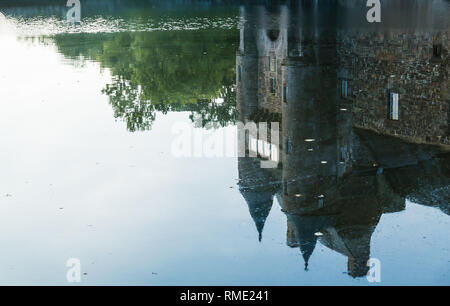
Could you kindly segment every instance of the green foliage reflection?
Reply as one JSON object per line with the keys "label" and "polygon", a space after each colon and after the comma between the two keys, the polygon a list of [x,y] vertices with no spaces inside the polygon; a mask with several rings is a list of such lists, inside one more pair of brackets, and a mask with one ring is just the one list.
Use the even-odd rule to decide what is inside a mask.
{"label": "green foliage reflection", "polygon": [[54,37],[61,53],[73,58],[81,56],[99,62],[103,68],[109,68],[113,76],[113,82],[104,88],[103,93],[109,96],[110,103],[114,111],[114,116],[125,121],[129,131],[147,130],[151,128],[157,112],[166,113],[170,111],[190,111],[192,120],[199,117],[203,126],[209,123],[224,125],[234,122],[235,114],[235,50],[238,38],[237,30],[209,29],[210,30],[192,30],[141,32],[130,32],[107,34],[80,34],[62,35]]}

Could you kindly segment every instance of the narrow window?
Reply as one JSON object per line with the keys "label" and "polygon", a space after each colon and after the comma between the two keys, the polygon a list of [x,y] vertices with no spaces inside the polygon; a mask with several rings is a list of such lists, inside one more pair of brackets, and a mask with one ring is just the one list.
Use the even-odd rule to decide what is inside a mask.
{"label": "narrow window", "polygon": [[324,207],[324,203],[323,198],[320,198],[318,202],[318,208],[323,208]]}
{"label": "narrow window", "polygon": [[277,66],[276,62],[276,58],[274,56],[270,56],[269,61],[270,71],[272,72],[276,72],[276,66]]}
{"label": "narrow window", "polygon": [[238,67],[238,82],[241,82],[242,74],[242,68],[240,64]]}
{"label": "narrow window", "polygon": [[286,87],[285,85],[283,88],[283,99],[284,103],[287,103],[288,89],[287,85]]}
{"label": "narrow window", "polygon": [[245,137],[244,135],[246,144],[248,142],[250,145],[250,141],[251,139],[249,135],[249,131],[247,130],[245,130]]}
{"label": "narrow window", "polygon": [[271,85],[271,93],[275,93],[276,92],[275,79],[273,78],[270,79]]}
{"label": "narrow window", "polygon": [[436,57],[441,57],[441,52],[442,46],[440,45],[434,45],[433,48],[433,56]]}
{"label": "narrow window", "polygon": [[399,120],[399,94],[397,93],[390,93],[390,108],[389,119],[394,120]]}
{"label": "narrow window", "polygon": [[246,149],[248,145],[249,152],[250,151],[255,151],[256,153],[256,144],[254,147],[253,141],[254,143],[254,138],[250,135],[248,130],[245,130],[245,141]]}
{"label": "narrow window", "polygon": [[341,81],[341,97],[344,98],[348,97],[349,95],[348,80],[345,79]]}
{"label": "narrow window", "polygon": [[292,145],[291,140],[287,140],[286,145],[286,154],[290,154],[290,153],[292,149]]}
{"label": "narrow window", "polygon": [[283,189],[284,195],[286,195],[287,197],[288,193],[288,186],[287,181],[284,181],[283,184]]}

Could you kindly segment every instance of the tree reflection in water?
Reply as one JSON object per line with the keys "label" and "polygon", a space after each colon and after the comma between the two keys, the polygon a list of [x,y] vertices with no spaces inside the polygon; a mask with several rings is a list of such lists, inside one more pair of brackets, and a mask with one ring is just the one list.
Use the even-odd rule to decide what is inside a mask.
{"label": "tree reflection in water", "polygon": [[165,114],[170,111],[189,111],[191,120],[200,119],[201,127],[210,124],[224,126],[234,122],[236,101],[234,88],[235,78],[235,50],[239,36],[236,30],[215,29],[191,31],[183,30],[177,31],[131,32],[108,34],[67,34],[57,35],[52,38],[62,54],[75,59],[81,57],[99,62],[102,68],[109,68],[114,80],[104,88],[103,93],[109,96],[110,103],[114,111],[114,116],[126,122],[128,131],[150,130],[158,112]]}

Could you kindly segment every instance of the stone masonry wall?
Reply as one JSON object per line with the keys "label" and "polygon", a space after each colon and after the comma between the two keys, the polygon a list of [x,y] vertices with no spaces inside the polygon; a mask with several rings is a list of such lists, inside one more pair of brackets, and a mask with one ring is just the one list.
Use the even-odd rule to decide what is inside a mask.
{"label": "stone masonry wall", "polygon": [[[351,90],[350,98],[353,103],[353,124],[357,127],[373,130],[379,133],[398,136],[413,142],[450,145],[449,130],[449,53],[449,41],[448,33],[434,34],[400,33],[390,32],[385,35],[369,33],[352,35],[342,34],[338,51],[341,66],[349,71],[349,86]],[[389,120],[389,92],[395,92],[399,94],[399,121]],[[433,57],[433,45],[442,45],[442,53],[440,58]]]}

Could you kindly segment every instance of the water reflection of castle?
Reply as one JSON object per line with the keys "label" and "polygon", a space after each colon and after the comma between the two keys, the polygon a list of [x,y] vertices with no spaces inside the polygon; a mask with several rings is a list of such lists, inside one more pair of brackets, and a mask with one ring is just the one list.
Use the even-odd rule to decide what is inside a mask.
{"label": "water reflection of castle", "polygon": [[428,10],[423,10],[424,16],[420,16],[421,24],[406,30],[400,26],[389,30],[389,23],[376,31],[359,27],[345,27],[330,7],[318,11],[311,2],[304,1],[302,5],[282,6],[268,9],[262,6],[241,7],[240,47],[237,53],[237,100],[238,120],[245,122],[281,121],[279,152],[274,155],[280,166],[272,169],[261,168],[259,159],[272,158],[271,147],[253,145],[250,138],[245,143],[245,151],[258,151],[258,158],[240,157],[238,161],[240,190],[247,203],[261,239],[264,224],[276,197],[287,217],[287,244],[292,247],[299,247],[304,258],[306,267],[318,239],[323,245],[348,257],[348,273],[355,278],[367,274],[371,236],[382,214],[404,210],[406,198],[423,205],[439,207],[443,212],[450,214],[449,197],[450,169],[449,144],[449,43],[447,31],[435,30],[433,24],[426,25]]}

